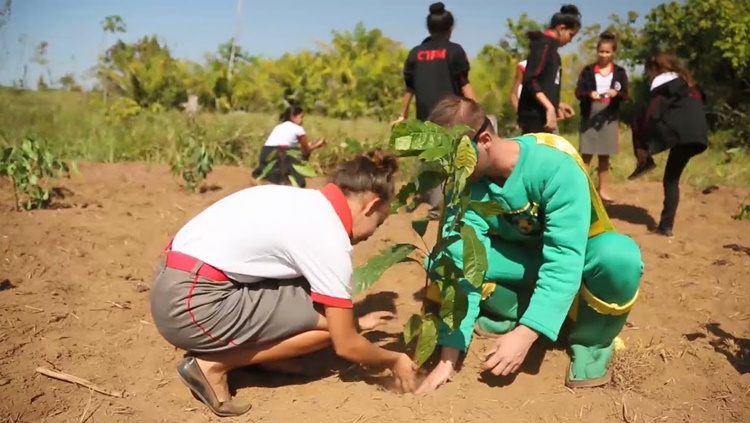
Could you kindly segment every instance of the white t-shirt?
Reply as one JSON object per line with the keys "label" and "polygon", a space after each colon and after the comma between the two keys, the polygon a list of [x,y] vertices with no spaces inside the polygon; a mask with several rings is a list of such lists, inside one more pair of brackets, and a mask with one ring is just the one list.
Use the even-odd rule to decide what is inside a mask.
{"label": "white t-shirt", "polygon": [[599,94],[603,94],[607,93],[612,86],[613,72],[610,72],[608,75],[604,76],[599,73],[595,73],[596,90]]}
{"label": "white t-shirt", "polygon": [[[519,70],[520,70],[522,74],[526,72],[525,71],[527,64],[527,60],[522,60],[524,61],[519,62],[517,66]],[[519,84],[517,91],[517,96],[520,98],[522,92],[523,84]]]}
{"label": "white t-shirt", "polygon": [[303,276],[309,281],[313,302],[351,309],[351,279],[353,271],[350,233],[351,227],[351,213],[343,193],[332,184],[321,190],[275,185],[262,185],[241,190],[218,201],[197,215],[178,231],[172,242],[172,250],[194,257],[224,272],[228,277],[239,282],[252,283],[266,278],[289,279]]}
{"label": "white t-shirt", "polygon": [[299,137],[305,135],[305,131],[303,127],[291,121],[285,121],[275,126],[273,130],[272,130],[264,144],[264,146],[284,146],[292,148],[297,146],[299,143]]}

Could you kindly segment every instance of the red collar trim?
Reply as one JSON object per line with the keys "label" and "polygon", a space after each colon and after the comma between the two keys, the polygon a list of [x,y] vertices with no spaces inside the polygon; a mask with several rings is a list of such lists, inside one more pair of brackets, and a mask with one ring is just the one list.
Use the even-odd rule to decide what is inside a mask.
{"label": "red collar trim", "polygon": [[[598,63],[594,65],[594,72],[597,73],[601,74],[601,71],[602,69]],[[612,72],[613,70],[614,64],[613,62],[609,62],[611,63],[605,68],[608,69]]]}
{"label": "red collar trim", "polygon": [[320,191],[333,207],[349,237],[352,238],[352,223],[353,225],[352,213],[345,195],[341,189],[336,185],[332,183],[327,183]]}
{"label": "red collar trim", "polygon": [[552,38],[556,40],[557,38],[555,32],[551,30],[545,30],[544,33],[545,36]]}

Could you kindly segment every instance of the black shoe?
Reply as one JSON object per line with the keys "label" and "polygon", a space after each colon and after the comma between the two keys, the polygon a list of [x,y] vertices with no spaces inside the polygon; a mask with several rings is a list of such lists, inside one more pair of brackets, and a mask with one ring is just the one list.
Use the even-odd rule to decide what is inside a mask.
{"label": "black shoe", "polygon": [[633,180],[655,169],[656,165],[652,157],[648,157],[644,163],[639,163],[636,167],[634,171],[629,175],[628,180]]}
{"label": "black shoe", "polygon": [[655,232],[659,234],[670,238],[674,237],[672,228],[660,225],[656,228]]}

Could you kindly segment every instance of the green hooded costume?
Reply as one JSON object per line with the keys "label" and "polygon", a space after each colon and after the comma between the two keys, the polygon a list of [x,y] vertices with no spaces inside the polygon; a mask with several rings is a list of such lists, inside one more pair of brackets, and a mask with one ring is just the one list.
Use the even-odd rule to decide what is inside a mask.
{"label": "green hooded costume", "polygon": [[[617,336],[623,327],[636,297],[644,267],[639,248],[631,238],[615,231],[585,166],[574,147],[564,138],[551,134],[529,134],[512,138],[521,147],[517,164],[502,187],[485,178],[473,183],[470,200],[498,202],[505,210],[501,215],[487,219],[469,208],[462,221],[471,226],[486,249],[489,267],[485,275],[485,284],[479,290],[463,279],[459,282],[468,296],[468,312],[457,330],[451,331],[445,324],[439,331],[439,345],[467,351],[473,331],[495,334],[506,333],[521,324],[556,342],[566,316],[574,321],[568,341],[572,358],[565,384],[572,387],[599,386],[608,382],[611,377],[608,368]],[[463,242],[459,239],[448,247],[446,254],[462,269]],[[448,232],[455,215],[448,208],[442,236],[458,235]],[[440,295],[434,283],[427,297],[438,302]]]}

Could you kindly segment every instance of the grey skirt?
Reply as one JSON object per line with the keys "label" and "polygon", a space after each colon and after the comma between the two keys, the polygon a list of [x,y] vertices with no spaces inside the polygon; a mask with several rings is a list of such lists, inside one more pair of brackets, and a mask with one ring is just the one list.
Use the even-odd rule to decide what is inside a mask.
{"label": "grey skirt", "polygon": [[580,144],[579,148],[580,154],[589,155],[613,155],[618,153],[619,147],[619,132],[618,121],[608,116],[606,109],[609,104],[598,101],[593,101],[591,107],[591,111],[590,116],[581,120],[580,135]]}
{"label": "grey skirt", "polygon": [[268,279],[253,283],[243,283],[198,271],[207,267],[203,262],[197,261],[191,270],[182,270],[168,266],[164,257],[156,272],[151,292],[151,312],[156,328],[165,340],[177,348],[196,353],[213,353],[236,348],[249,348],[285,339],[317,327],[320,315],[315,309],[310,295],[309,284],[304,278],[285,280]]}

